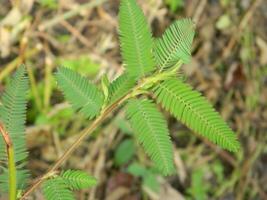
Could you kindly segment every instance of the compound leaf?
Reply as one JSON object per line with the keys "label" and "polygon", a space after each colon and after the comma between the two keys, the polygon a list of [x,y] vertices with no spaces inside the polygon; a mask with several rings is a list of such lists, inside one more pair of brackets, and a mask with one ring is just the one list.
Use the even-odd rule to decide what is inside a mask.
{"label": "compound leaf", "polygon": [[166,122],[161,113],[157,110],[156,105],[149,100],[143,99],[145,100],[131,100],[127,107],[127,116],[134,131],[138,140],[142,145],[144,149],[154,162],[157,168],[165,175],[169,175],[174,171],[172,146]]}
{"label": "compound leaf", "polygon": [[155,66],[152,53],[153,42],[152,37],[150,30],[143,13],[139,6],[137,4],[135,0],[121,0],[120,10],[119,15],[119,25],[120,43],[123,61],[126,67],[126,71],[128,72],[130,76],[139,77],[144,76],[153,70],[154,66]]}
{"label": "compound leaf", "polygon": [[49,179],[44,182],[42,186],[42,189],[46,200],[60,200],[58,199],[67,200],[73,200],[75,199],[73,193],[69,190],[67,185],[63,179],[64,178],[58,177],[50,179]]}
{"label": "compound leaf", "polygon": [[74,71],[67,68],[61,67],[56,74],[56,76],[59,86],[62,90],[67,100],[71,103],[73,107],[76,111],[80,111],[82,113],[87,117],[91,119],[97,115],[98,115],[101,109],[104,102],[104,97],[102,93],[96,86],[91,83],[84,77],[75,72]]}
{"label": "compound leaf", "polygon": [[[0,110],[0,121],[9,135],[13,144],[15,153],[14,157],[17,171],[18,185],[17,189],[23,189],[27,180],[28,175],[28,171],[23,169],[26,164],[26,161],[28,154],[26,147],[25,138],[25,132],[26,110],[26,105],[27,103],[26,96],[28,89],[28,79],[26,75],[26,70],[24,66],[20,66],[18,69],[9,83],[8,83],[4,93],[1,98],[2,104]],[[6,146],[1,135],[0,136],[0,162],[3,168],[3,174],[1,174],[0,183],[0,188],[3,189],[8,188],[9,183],[8,176],[7,161]],[[19,181],[19,177],[24,177],[23,182]]]}
{"label": "compound leaf", "polygon": [[96,185],[97,184],[97,180],[93,177],[89,175],[85,172],[78,170],[67,170],[61,174],[61,176],[64,180],[68,187],[73,190],[77,190],[82,189],[89,188]]}
{"label": "compound leaf", "polygon": [[183,63],[187,63],[190,61],[191,57],[191,48],[195,32],[194,29],[194,24],[192,20],[185,18],[187,19],[184,19],[178,20],[171,25],[164,33],[162,37],[156,40],[154,46],[153,51],[155,59],[160,68],[163,69],[168,68],[174,66],[180,59]]}
{"label": "compound leaf", "polygon": [[236,152],[240,147],[240,145],[235,134],[224,121],[220,116],[212,107],[206,99],[198,92],[193,90],[189,85],[182,82],[181,80],[173,78],[165,81],[154,88],[154,93],[156,97],[158,104],[159,102],[162,106],[179,120],[185,124],[194,131],[209,139],[223,148],[227,149],[230,151]]}

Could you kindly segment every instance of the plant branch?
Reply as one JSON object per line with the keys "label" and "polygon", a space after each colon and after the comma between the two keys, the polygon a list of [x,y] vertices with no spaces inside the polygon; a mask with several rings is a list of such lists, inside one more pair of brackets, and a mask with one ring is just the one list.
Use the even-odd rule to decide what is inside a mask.
{"label": "plant branch", "polygon": [[82,142],[86,137],[90,134],[106,119],[109,114],[113,111],[126,100],[131,96],[128,94],[117,101],[105,109],[105,111],[87,128],[82,131],[80,136],[71,146],[59,159],[54,165],[53,167],[49,169],[47,173],[38,179],[23,195],[21,199],[22,200],[24,199],[30,194],[45,180],[53,175],[56,170],[60,167],[63,162],[67,160],[70,156]]}
{"label": "plant branch", "polygon": [[17,192],[16,174],[16,169],[14,155],[14,150],[13,145],[11,139],[9,135],[2,124],[0,122],[0,132],[3,137],[4,141],[6,145],[8,162],[8,167],[9,185],[9,200],[16,200]]}
{"label": "plant branch", "polygon": [[103,110],[101,113],[90,126],[85,129],[81,132],[79,137],[70,147],[57,161],[54,165],[53,167],[52,167],[42,176],[25,192],[21,198],[21,200],[25,199],[30,194],[44,181],[48,178],[52,176],[55,172],[61,165],[62,163],[66,161],[77,148],[83,141],[86,137],[94,131],[108,116],[111,113],[127,100],[139,94],[143,89],[147,89],[159,81],[164,80],[166,77],[176,73],[177,72],[172,69],[171,71],[167,71],[163,73],[155,74],[140,81],[140,83],[131,90],[130,89],[129,93],[122,97],[112,104],[105,108]]}

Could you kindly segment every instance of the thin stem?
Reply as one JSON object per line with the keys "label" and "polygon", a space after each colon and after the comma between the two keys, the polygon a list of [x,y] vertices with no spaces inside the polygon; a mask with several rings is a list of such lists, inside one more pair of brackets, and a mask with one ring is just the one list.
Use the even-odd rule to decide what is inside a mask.
{"label": "thin stem", "polygon": [[8,162],[8,166],[9,188],[9,200],[16,200],[17,192],[16,175],[16,170],[14,154],[14,150],[12,142],[10,137],[4,128],[4,127],[1,123],[0,126],[0,131],[6,144],[7,154]]}
{"label": "thin stem", "polygon": [[21,198],[21,200],[25,199],[28,196],[37,188],[38,188],[40,184],[52,175],[53,175],[56,170],[60,167],[62,163],[66,161],[77,148],[83,141],[86,137],[94,131],[108,116],[111,113],[116,109],[124,102],[130,98],[134,97],[134,96],[139,94],[139,90],[143,90],[144,88],[148,88],[147,86],[151,87],[151,86],[157,82],[162,80],[165,76],[176,72],[168,72],[170,71],[163,73],[159,74],[155,74],[149,77],[144,79],[136,86],[127,94],[112,104],[105,108],[103,110],[100,114],[90,126],[82,131],[79,137],[70,147],[57,161],[45,174],[41,177],[25,192]]}
{"label": "thin stem", "polygon": [[25,199],[28,195],[32,193],[40,184],[52,175],[54,174],[54,170],[55,171],[60,167],[63,162],[67,160],[70,156],[82,142],[85,138],[95,130],[106,118],[109,114],[113,111],[122,103],[130,97],[130,95],[127,95],[125,96],[114,103],[105,109],[105,110],[90,126],[82,131],[80,136],[71,146],[59,159],[54,165],[53,167],[49,169],[47,173],[45,174],[40,178],[25,192],[21,198],[21,200]]}
{"label": "thin stem", "polygon": [[12,144],[7,150],[8,154],[8,162],[9,184],[9,199],[12,200],[16,200],[17,189],[16,185],[16,169],[14,155],[14,149]]}

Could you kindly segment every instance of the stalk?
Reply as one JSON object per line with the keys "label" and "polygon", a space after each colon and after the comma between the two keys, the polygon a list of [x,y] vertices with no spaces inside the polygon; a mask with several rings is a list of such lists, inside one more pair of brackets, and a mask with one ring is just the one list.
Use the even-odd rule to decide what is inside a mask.
{"label": "stalk", "polygon": [[37,188],[48,178],[52,176],[60,166],[64,163],[86,138],[89,134],[93,133],[93,132],[107,117],[123,103],[127,100],[137,95],[142,94],[142,90],[143,91],[151,87],[160,81],[166,79],[166,76],[170,76],[176,73],[176,71],[172,70],[161,73],[157,73],[140,81],[141,82],[137,85],[124,96],[122,97],[112,104],[104,108],[100,114],[89,127],[85,128],[80,134],[79,138],[74,142],[49,170],[42,176],[25,192],[21,198],[21,200],[25,199],[28,196]]}
{"label": "stalk", "polygon": [[5,143],[6,143],[7,154],[8,162],[8,169],[9,187],[9,200],[16,200],[17,190],[16,170],[16,168],[14,154],[14,148],[10,137],[4,128],[2,124],[0,124],[0,131]]}

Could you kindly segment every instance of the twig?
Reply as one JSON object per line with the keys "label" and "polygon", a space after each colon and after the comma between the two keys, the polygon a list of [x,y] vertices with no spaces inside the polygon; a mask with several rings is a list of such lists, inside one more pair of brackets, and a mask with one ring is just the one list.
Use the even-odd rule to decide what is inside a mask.
{"label": "twig", "polygon": [[14,148],[11,139],[9,135],[6,131],[3,125],[0,122],[0,132],[3,137],[4,141],[6,144],[7,153],[8,163],[8,171],[9,183],[9,200],[16,200],[17,192],[16,170],[14,154]]}
{"label": "twig", "polygon": [[85,138],[95,130],[106,118],[115,108],[131,96],[127,95],[126,95],[110,106],[92,123],[89,127],[82,131],[81,135],[80,136],[71,146],[59,159],[49,171],[48,169],[48,172],[36,181],[24,194],[21,199],[22,200],[24,199],[38,187],[46,178],[48,174],[53,174],[53,172],[57,170],[64,161],[70,157],[70,156],[82,142]]}
{"label": "twig", "polygon": [[136,86],[127,94],[109,106],[105,108],[104,108],[100,114],[90,126],[83,130],[78,138],[70,147],[57,161],[53,166],[53,167],[49,169],[47,173],[37,180],[23,195],[21,199],[22,200],[24,199],[30,194],[47,178],[50,174],[54,174],[57,169],[64,163],[84,140],[84,139],[96,129],[109,115],[111,113],[116,109],[123,103],[128,99],[136,95],[141,94],[140,91],[143,91],[144,88],[151,86],[164,78],[164,76],[169,76],[170,74],[177,73],[174,71],[166,71],[168,72],[153,75],[140,81],[140,83]]}
{"label": "twig", "polygon": [[38,29],[41,31],[43,31],[57,24],[63,20],[64,20],[68,19],[77,15],[82,11],[87,9],[91,9],[98,6],[107,1],[108,0],[93,0],[95,1],[90,1],[87,3],[79,6],[63,14],[53,18],[52,19],[45,22],[40,25],[39,25]]}

